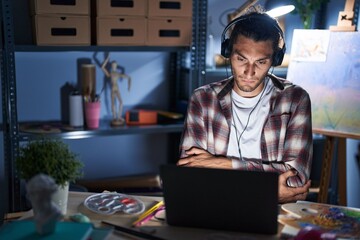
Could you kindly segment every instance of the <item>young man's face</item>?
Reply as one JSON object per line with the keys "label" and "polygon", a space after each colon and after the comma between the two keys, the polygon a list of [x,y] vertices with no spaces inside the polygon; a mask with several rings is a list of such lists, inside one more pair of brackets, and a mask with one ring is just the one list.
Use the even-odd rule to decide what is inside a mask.
{"label": "young man's face", "polygon": [[256,42],[249,38],[243,36],[239,36],[235,42],[232,49],[232,53],[230,57],[231,67],[235,82],[234,86],[234,90],[240,95],[244,97],[253,97],[259,94],[262,90],[264,86],[264,79],[272,63],[273,48],[271,40],[264,41],[260,41]]}

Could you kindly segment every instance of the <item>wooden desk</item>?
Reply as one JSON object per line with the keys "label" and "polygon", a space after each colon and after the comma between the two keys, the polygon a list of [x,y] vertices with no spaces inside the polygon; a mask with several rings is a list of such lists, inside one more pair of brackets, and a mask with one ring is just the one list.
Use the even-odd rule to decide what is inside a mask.
{"label": "wooden desk", "polygon": [[[168,226],[165,222],[157,221],[154,221],[139,228],[146,232],[154,232],[154,235],[170,240],[185,239],[189,240],[194,239],[233,239],[237,237],[241,237],[245,239],[280,239],[280,234],[282,227],[281,223],[279,226],[278,235],[271,235],[245,234],[239,233],[205,229],[187,228]],[[103,220],[126,227],[130,228],[132,223],[138,218],[135,216],[124,214],[103,215],[97,214],[87,209],[83,204],[84,200],[93,193],[75,192],[70,192],[69,195],[67,217],[79,212],[89,217],[92,222],[97,226],[106,226],[101,224],[102,219]],[[162,200],[160,197],[150,197],[140,196],[139,199],[143,201],[147,209],[157,201]],[[109,239],[140,239],[115,231],[111,235]]]}

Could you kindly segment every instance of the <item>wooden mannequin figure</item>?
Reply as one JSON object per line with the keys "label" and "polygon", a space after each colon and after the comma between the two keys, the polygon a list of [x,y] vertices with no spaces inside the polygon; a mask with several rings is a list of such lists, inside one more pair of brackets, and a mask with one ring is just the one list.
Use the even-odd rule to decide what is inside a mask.
{"label": "wooden mannequin figure", "polygon": [[[106,66],[109,61],[109,56],[107,56],[102,65],[101,68],[104,73],[111,81],[111,107],[112,111],[113,119],[111,122],[112,127],[113,126],[120,126],[125,124],[125,120],[122,116],[123,106],[123,102],[121,96],[119,87],[118,82],[119,79],[123,78],[127,78],[128,80],[128,91],[130,91],[131,85],[131,77],[119,71],[118,70],[118,65],[116,61],[112,61],[111,64],[111,68],[110,73],[106,67]],[[116,105],[116,98],[118,101],[118,110],[117,112]]]}

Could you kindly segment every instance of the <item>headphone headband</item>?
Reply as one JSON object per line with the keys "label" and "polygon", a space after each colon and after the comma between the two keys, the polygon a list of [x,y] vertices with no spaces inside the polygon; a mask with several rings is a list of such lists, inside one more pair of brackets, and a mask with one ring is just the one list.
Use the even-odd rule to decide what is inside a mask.
{"label": "headphone headband", "polygon": [[275,19],[268,15],[259,13],[260,14],[254,15],[243,15],[239,17],[232,20],[224,29],[221,36],[221,55],[225,57],[225,58],[229,58],[231,54],[230,38],[226,38],[226,34],[229,29],[233,26],[239,22],[246,20],[254,19],[267,21],[267,22],[272,24],[275,27],[279,34],[281,39],[283,39],[283,47],[275,51],[273,55],[273,59],[272,66],[276,66],[281,65],[284,56],[286,51],[286,48],[282,30]]}

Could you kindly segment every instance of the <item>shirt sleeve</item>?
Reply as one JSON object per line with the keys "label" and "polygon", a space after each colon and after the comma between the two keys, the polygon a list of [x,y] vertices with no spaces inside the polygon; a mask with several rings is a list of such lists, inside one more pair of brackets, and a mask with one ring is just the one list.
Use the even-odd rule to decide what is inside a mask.
{"label": "shirt sleeve", "polygon": [[311,103],[309,95],[303,90],[297,105],[296,103],[293,109],[290,120],[287,127],[287,131],[284,147],[284,155],[283,160],[287,169],[293,169],[297,171],[297,176],[288,179],[288,185],[292,187],[296,187],[304,185],[310,177],[311,168],[312,164],[313,146],[312,130],[311,109]]}
{"label": "shirt sleeve", "polygon": [[192,95],[189,102],[187,113],[181,140],[180,145],[180,158],[187,157],[185,151],[193,147],[197,147],[203,149],[207,149],[206,142],[206,134],[207,132],[205,127],[205,123],[203,119],[203,107],[200,100],[201,99],[198,95],[202,93],[199,91],[195,91]]}

